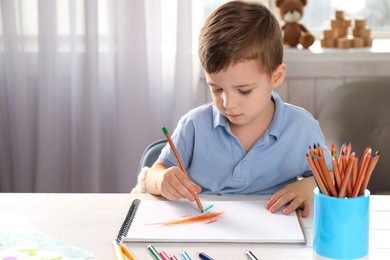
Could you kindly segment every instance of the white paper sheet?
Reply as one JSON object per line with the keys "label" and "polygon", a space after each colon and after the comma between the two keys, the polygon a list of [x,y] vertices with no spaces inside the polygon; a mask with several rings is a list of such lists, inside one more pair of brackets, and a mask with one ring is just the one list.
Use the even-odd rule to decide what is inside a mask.
{"label": "white paper sheet", "polygon": [[[203,201],[204,208],[213,205],[211,209],[202,214],[193,203],[184,200],[174,201],[152,201],[147,200],[141,201],[130,228],[126,237],[124,237],[123,241],[156,242],[213,242],[278,243],[306,243],[305,238],[297,214],[293,213],[287,216],[280,212],[273,214],[265,209],[266,201],[262,200],[256,201]],[[214,218],[212,223],[208,220],[191,223],[183,223],[175,225],[164,225],[164,223],[181,219],[195,217],[207,214],[217,214],[222,212],[222,215]]]}

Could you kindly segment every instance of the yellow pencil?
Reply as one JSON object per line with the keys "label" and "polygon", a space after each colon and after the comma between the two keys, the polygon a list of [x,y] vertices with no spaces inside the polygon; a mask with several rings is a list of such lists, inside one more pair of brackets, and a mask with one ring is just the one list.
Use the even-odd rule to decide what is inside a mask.
{"label": "yellow pencil", "polygon": [[[178,162],[179,166],[182,171],[188,175],[188,174],[183,164],[179,155],[167,129],[165,128],[167,127],[163,127],[162,129],[166,137],[168,142],[169,142],[171,148],[174,153],[175,156]],[[195,195],[195,200],[198,207],[201,212],[203,213],[203,207],[197,195]]]}
{"label": "yellow pencil", "polygon": [[115,239],[113,242],[113,244],[117,258],[117,260],[125,260],[123,253],[121,248],[116,241]]}

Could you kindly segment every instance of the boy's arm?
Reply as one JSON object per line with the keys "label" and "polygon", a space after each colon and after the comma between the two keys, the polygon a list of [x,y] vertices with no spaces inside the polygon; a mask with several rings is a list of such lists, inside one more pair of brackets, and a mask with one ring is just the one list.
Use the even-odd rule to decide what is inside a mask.
{"label": "boy's arm", "polygon": [[174,166],[169,168],[160,160],[157,160],[149,170],[146,177],[146,188],[149,193],[156,195],[161,195],[170,200],[176,200],[181,198],[185,198],[189,200],[194,201],[195,199],[195,195],[201,191],[201,187],[194,183],[189,179],[188,175],[181,171],[179,167]]}
{"label": "boy's arm", "polygon": [[275,193],[269,200],[265,207],[273,213],[279,210],[286,205],[288,206],[283,210],[283,214],[289,214],[299,208],[303,208],[302,216],[305,217],[309,216],[312,209],[314,196],[313,191],[316,186],[316,184],[313,176],[302,179],[298,181],[287,185],[283,188]]}

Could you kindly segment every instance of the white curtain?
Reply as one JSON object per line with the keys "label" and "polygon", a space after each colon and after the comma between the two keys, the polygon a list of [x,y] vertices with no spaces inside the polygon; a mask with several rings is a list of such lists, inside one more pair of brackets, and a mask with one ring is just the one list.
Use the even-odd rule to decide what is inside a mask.
{"label": "white curtain", "polygon": [[136,183],[139,160],[146,146],[156,139],[164,138],[160,127],[167,126],[169,130],[173,130],[180,116],[203,101],[200,97],[204,97],[205,89],[199,82],[201,73],[197,53],[197,39],[202,19],[202,1],[193,0],[15,0],[0,0],[0,192],[129,192]]}

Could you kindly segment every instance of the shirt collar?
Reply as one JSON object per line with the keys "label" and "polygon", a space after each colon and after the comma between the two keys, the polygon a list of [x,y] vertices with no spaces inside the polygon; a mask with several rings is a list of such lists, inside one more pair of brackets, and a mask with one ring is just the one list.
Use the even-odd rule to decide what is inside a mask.
{"label": "shirt collar", "polygon": [[281,132],[282,128],[283,116],[284,104],[280,97],[277,93],[273,91],[272,93],[272,97],[271,97],[275,104],[275,111],[274,116],[268,129],[269,129],[269,135],[272,135],[278,138]]}
{"label": "shirt collar", "polygon": [[220,126],[227,128],[228,125],[227,118],[222,115],[221,114],[216,107],[214,103],[213,103],[212,107],[213,115],[213,128],[217,128],[215,127]]}

